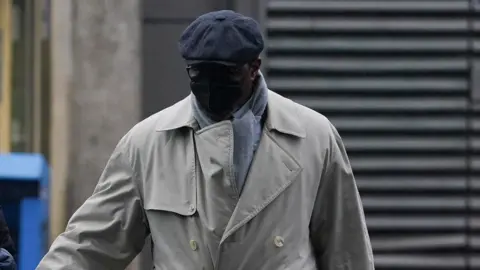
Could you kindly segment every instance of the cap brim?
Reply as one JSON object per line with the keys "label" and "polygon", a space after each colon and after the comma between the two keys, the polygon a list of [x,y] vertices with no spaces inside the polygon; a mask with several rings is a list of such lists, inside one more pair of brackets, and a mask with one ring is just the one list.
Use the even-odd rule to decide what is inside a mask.
{"label": "cap brim", "polygon": [[214,63],[229,66],[238,66],[239,64],[240,63],[236,63],[224,61],[219,61],[201,60],[186,60],[186,63],[189,65],[191,65],[205,63]]}

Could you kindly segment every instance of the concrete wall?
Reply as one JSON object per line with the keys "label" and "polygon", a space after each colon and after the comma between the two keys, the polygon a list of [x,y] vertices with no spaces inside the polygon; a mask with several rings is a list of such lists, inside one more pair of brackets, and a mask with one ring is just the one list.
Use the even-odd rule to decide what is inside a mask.
{"label": "concrete wall", "polygon": [[52,7],[52,151],[53,187],[65,185],[61,178],[66,179],[67,185],[61,191],[66,191],[69,196],[63,197],[69,206],[65,209],[69,217],[92,192],[107,160],[118,141],[140,118],[140,96],[141,91],[140,72],[141,67],[140,42],[141,21],[140,17],[140,2],[132,0],[52,0]]}
{"label": "concrete wall", "polygon": [[68,217],[90,196],[109,157],[118,141],[141,117],[141,39],[140,0],[52,0],[52,65],[51,160],[53,171],[52,180],[51,225],[51,239],[63,231]]}
{"label": "concrete wall", "polygon": [[[140,100],[141,92],[140,72],[141,66],[140,43],[140,8],[139,1],[129,0],[53,0],[52,7],[53,28],[52,41],[53,56],[52,67],[53,84],[52,89],[52,123],[52,164],[54,172],[67,167],[68,184],[67,213],[72,214],[92,192],[107,160],[118,141],[133,125],[139,121],[141,104]],[[59,154],[68,148],[68,153]]]}
{"label": "concrete wall", "polygon": [[69,206],[70,213],[78,207],[90,195],[107,160],[118,141],[140,118],[140,70],[141,66],[140,39],[139,1],[127,0],[84,0],[72,2],[72,48],[73,74],[71,98],[71,128],[72,150],[70,156],[72,163],[69,170],[71,177],[70,186],[71,194]]}

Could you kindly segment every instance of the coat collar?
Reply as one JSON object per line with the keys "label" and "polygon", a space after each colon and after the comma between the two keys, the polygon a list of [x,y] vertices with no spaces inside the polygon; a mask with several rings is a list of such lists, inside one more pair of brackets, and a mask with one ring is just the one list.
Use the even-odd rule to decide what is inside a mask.
{"label": "coat collar", "polygon": [[[269,89],[268,94],[267,116],[266,127],[271,131],[275,131],[297,137],[301,138],[305,138],[306,132],[304,128],[299,124],[297,110],[299,106],[292,101],[277,94],[270,90]],[[165,131],[178,129],[184,127],[197,128],[197,123],[193,116],[193,111],[191,105],[191,94],[189,96],[169,107],[161,111],[157,114],[156,131]]]}

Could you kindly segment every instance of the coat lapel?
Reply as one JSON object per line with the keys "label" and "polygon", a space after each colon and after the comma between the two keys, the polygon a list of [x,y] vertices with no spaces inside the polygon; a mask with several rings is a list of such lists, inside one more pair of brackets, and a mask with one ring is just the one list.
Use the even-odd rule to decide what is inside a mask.
{"label": "coat lapel", "polygon": [[[302,170],[301,165],[280,144],[275,138],[277,136],[288,136],[292,141],[306,137],[305,130],[298,126],[296,119],[296,107],[294,103],[270,91],[269,99],[267,120],[262,135],[259,147],[257,150],[244,187],[239,200],[226,228],[221,243],[241,227],[253,218],[276,198],[289,186],[295,181]],[[289,140],[281,140],[285,143]]]}
{"label": "coat lapel", "polygon": [[286,189],[297,177],[303,168],[286,152],[282,149],[272,137],[268,130],[263,132],[261,141],[241,195],[238,203],[227,226],[224,234],[222,238],[222,242],[226,239],[260,212]]}

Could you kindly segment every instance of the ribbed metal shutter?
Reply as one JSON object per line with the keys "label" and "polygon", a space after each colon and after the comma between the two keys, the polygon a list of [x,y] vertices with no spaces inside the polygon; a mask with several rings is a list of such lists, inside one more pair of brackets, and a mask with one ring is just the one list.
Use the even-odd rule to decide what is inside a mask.
{"label": "ribbed metal shutter", "polygon": [[[267,76],[270,87],[279,93],[325,114],[339,130],[347,147],[362,196],[375,255],[376,267],[381,270],[408,269],[468,269],[468,261],[480,268],[480,258],[472,260],[473,253],[468,244],[480,247],[480,238],[466,238],[480,227],[480,220],[469,215],[468,201],[474,210],[480,209],[480,199],[468,200],[468,173],[477,165],[480,170],[480,162],[471,162],[468,149],[476,142],[469,131],[474,119],[468,119],[470,66],[469,55],[472,49],[471,22],[468,18],[471,2],[467,0],[404,0],[351,1],[335,0],[286,1],[270,0],[268,4],[267,29],[268,33]],[[480,192],[480,183],[476,187]]]}

